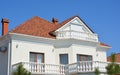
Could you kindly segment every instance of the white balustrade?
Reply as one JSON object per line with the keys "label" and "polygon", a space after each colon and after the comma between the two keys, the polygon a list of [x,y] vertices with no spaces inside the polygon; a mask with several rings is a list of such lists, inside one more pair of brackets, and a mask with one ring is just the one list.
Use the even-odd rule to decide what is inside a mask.
{"label": "white balustrade", "polygon": [[68,38],[78,39],[85,40],[98,42],[98,38],[97,34],[93,34],[82,32],[71,30],[65,30],[67,31],[62,31],[56,32],[56,35],[58,39],[70,39]]}
{"label": "white balustrade", "polygon": [[[79,62],[71,64],[65,65],[61,65],[47,64],[42,63],[28,62],[24,62],[20,63],[13,65],[12,70],[14,71],[17,67],[19,64],[22,64],[24,67],[25,68],[32,73],[43,74],[55,74],[64,75],[68,75],[72,73],[72,74],[77,73],[92,72],[94,72],[96,67],[97,68],[98,68],[100,72],[106,72],[106,67],[108,64],[108,62],[93,61],[79,61]],[[118,64],[117,62],[116,64]]]}
{"label": "white balustrade", "polygon": [[31,62],[24,62],[20,63],[13,65],[12,69],[13,67],[13,71],[16,69],[19,64],[22,64],[26,70],[27,70],[32,73],[45,74],[65,74],[65,66],[64,65],[60,65],[48,64],[41,63]]}
{"label": "white balustrade", "polygon": [[93,61],[81,61],[76,63],[70,64],[66,66],[68,70],[66,71],[69,73],[77,73],[90,72],[94,72],[96,67],[97,68],[98,68],[100,72],[106,72],[106,66],[109,64],[107,62],[103,62]]}

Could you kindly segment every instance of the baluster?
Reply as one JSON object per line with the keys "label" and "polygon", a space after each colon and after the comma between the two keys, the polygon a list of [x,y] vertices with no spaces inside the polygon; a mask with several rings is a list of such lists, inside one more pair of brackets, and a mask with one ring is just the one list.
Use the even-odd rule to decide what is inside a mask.
{"label": "baluster", "polygon": [[83,62],[84,71],[86,71],[86,62]]}
{"label": "baluster", "polygon": [[47,64],[42,64],[43,68],[42,66],[43,72],[45,72],[45,65]]}
{"label": "baluster", "polygon": [[50,71],[51,66],[50,68],[51,65],[49,64],[45,64],[45,72],[49,73]]}
{"label": "baluster", "polygon": [[30,68],[30,72],[32,72],[32,63],[29,63]]}
{"label": "baluster", "polygon": [[32,73],[32,63],[28,63],[30,64],[30,70]]}
{"label": "baluster", "polygon": [[36,63],[31,63],[33,64],[32,68],[33,66],[33,72],[36,72]]}
{"label": "baluster", "polygon": [[62,65],[59,65],[58,70],[59,68],[59,72],[57,73],[62,74],[63,68],[62,70]]}
{"label": "baluster", "polygon": [[83,69],[82,67],[82,65],[83,67],[82,62],[80,62],[80,69],[81,73]]}
{"label": "baluster", "polygon": [[62,68],[62,74],[64,74],[65,70],[63,65]]}
{"label": "baluster", "polygon": [[30,63],[29,62],[30,66],[29,64],[30,68],[31,73],[32,71],[32,64]]}
{"label": "baluster", "polygon": [[62,65],[59,65],[59,70],[61,72],[57,72],[61,74],[63,73],[63,69]]}
{"label": "baluster", "polygon": [[47,64],[45,66],[45,73],[47,70],[48,74],[50,71],[51,65]]}
{"label": "baluster", "polygon": [[59,74],[63,74],[64,72],[64,67],[65,66],[61,65],[62,68],[61,69],[62,72]]}
{"label": "baluster", "polygon": [[91,60],[90,65],[90,71],[92,71],[93,62]]}
{"label": "baluster", "polygon": [[88,71],[90,71],[90,64],[91,62],[89,60],[87,66],[88,64]]}
{"label": "baluster", "polygon": [[40,70],[40,64],[38,63],[36,63],[36,72],[39,72]]}
{"label": "baluster", "polygon": [[79,72],[80,68],[80,64],[81,63],[77,62],[77,72]]}
{"label": "baluster", "polygon": [[88,71],[88,61],[85,61],[85,71]]}
{"label": "baluster", "polygon": [[96,62],[97,61],[93,62],[92,69],[92,71],[95,71],[96,66]]}
{"label": "baluster", "polygon": [[44,68],[45,72],[49,73],[50,71],[50,65],[49,64],[45,64]]}

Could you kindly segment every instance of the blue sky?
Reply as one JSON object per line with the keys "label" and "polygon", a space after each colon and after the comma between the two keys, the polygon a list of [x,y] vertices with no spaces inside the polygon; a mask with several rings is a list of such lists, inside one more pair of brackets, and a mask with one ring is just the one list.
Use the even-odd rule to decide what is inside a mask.
{"label": "blue sky", "polygon": [[[79,15],[93,31],[99,35],[100,41],[101,41],[113,47],[108,51],[107,55],[108,54],[109,55],[113,52],[117,53],[119,52],[120,54],[120,0],[1,0],[0,3],[0,18],[7,18],[10,20],[9,29],[10,30],[17,26],[18,25],[29,19],[34,16],[38,16],[50,21],[54,17],[58,18],[59,22],[60,22],[66,19],[75,15]],[[1,29],[1,24],[0,26],[0,31]],[[1,30],[0,32],[1,34]]]}

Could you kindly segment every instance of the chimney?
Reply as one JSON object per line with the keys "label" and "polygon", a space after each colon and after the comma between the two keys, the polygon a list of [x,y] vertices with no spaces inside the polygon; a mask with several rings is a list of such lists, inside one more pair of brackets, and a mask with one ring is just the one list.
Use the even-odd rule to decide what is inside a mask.
{"label": "chimney", "polygon": [[8,32],[8,26],[9,20],[4,18],[3,17],[1,22],[2,24],[2,35],[6,35]]}
{"label": "chimney", "polygon": [[54,24],[58,24],[58,19],[57,18],[53,18],[52,21]]}

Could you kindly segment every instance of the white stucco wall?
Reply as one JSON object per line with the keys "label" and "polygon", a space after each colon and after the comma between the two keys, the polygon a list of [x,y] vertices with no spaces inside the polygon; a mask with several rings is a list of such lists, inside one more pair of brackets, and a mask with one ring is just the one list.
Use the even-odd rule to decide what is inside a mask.
{"label": "white stucco wall", "polygon": [[[12,58],[11,56],[12,64],[13,64],[21,62],[29,62],[29,53],[31,52],[44,53],[44,59],[45,57],[44,61],[45,63],[54,64],[55,64],[55,55],[53,49],[54,51],[54,49],[53,45],[42,43],[40,42],[42,41],[36,42],[31,42],[27,40],[28,41],[23,40],[25,41],[21,40],[12,40]],[[17,46],[19,47],[16,47]]]}
{"label": "white stucco wall", "polygon": [[83,45],[74,44],[73,46],[72,44],[73,50],[73,56],[71,57],[76,58],[72,61],[75,62],[77,62],[77,54],[87,55],[91,55],[93,59],[93,61],[96,61],[96,48],[91,46],[89,46],[85,45],[87,46]]}
{"label": "white stucco wall", "polygon": [[95,43],[85,42],[78,40],[74,40],[70,39],[72,40],[65,40],[57,41],[55,45],[58,47],[56,48],[55,49],[56,63],[59,64],[60,63],[59,54],[68,54],[69,61],[69,65],[71,63],[73,63],[77,62],[77,54],[87,55],[91,55],[93,59],[93,61],[99,61],[106,62],[106,50],[103,50],[105,49],[100,47],[98,48],[99,43]]}
{"label": "white stucco wall", "polygon": [[10,64],[9,59],[10,61],[10,57],[7,55],[10,55],[10,39],[8,35],[4,35],[6,36],[1,36],[0,39],[0,47],[3,47],[1,48],[5,47],[6,48],[4,52],[0,51],[0,75],[8,75],[9,73],[9,69],[10,65],[9,67]]}
{"label": "white stucco wall", "polygon": [[65,47],[67,48],[64,47],[62,48],[56,48],[55,51],[56,64],[60,64],[60,56],[58,55],[63,54],[68,54],[68,62],[69,64],[72,63],[73,59],[72,55],[73,51],[72,52],[72,47]]}
{"label": "white stucco wall", "polygon": [[56,40],[40,39],[40,38],[38,39],[40,40],[31,38],[27,39],[29,38],[25,39],[27,38],[15,37],[17,38],[13,38],[12,43],[12,58],[11,56],[12,65],[16,63],[23,62],[29,62],[29,53],[31,52],[44,53],[44,63],[53,64],[58,64],[60,63],[59,54],[68,54],[69,61],[69,65],[71,63],[75,63],[77,60],[77,54],[90,55],[93,57],[93,61],[102,61],[106,62],[106,50],[102,50],[105,49],[100,47],[98,48],[97,49],[98,44],[97,46],[98,43],[93,42],[95,43],[79,40],[70,39],[62,40]]}
{"label": "white stucco wall", "polygon": [[[8,71],[8,62],[9,64],[8,59],[8,48],[6,52],[0,52],[0,75],[7,75]],[[5,44],[7,45],[3,45],[6,46],[8,47],[8,44]]]}
{"label": "white stucco wall", "polygon": [[107,48],[102,47],[98,47],[100,48],[97,48],[96,52],[97,51],[96,53],[97,57],[97,61],[100,61],[107,62],[107,55],[106,51],[107,53]]}

